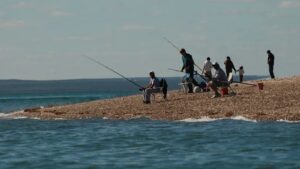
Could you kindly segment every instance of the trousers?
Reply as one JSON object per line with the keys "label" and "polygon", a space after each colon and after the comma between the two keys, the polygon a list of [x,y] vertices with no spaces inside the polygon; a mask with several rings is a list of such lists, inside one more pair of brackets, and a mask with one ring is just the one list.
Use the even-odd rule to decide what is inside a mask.
{"label": "trousers", "polygon": [[272,79],[276,78],[275,77],[274,72],[274,64],[269,64],[269,72]]}
{"label": "trousers", "polygon": [[148,102],[149,100],[150,102],[151,94],[157,93],[160,93],[160,88],[147,88],[146,90],[145,88],[144,95],[144,101]]}

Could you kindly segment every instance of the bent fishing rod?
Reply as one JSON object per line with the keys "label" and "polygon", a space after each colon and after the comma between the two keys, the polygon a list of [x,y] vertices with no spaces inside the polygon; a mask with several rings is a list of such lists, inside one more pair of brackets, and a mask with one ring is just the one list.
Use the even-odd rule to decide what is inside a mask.
{"label": "bent fishing rod", "polygon": [[97,64],[105,68],[118,75],[129,82],[137,87],[141,88],[145,88],[144,87],[133,81],[129,79],[120,73],[111,68],[97,60],[86,55],[81,55],[84,57]]}
{"label": "bent fishing rod", "polygon": [[[180,51],[180,48],[178,47],[171,41],[167,38],[165,37],[163,37],[170,45],[179,51]],[[194,64],[199,70],[203,72],[203,71],[195,62]]]}

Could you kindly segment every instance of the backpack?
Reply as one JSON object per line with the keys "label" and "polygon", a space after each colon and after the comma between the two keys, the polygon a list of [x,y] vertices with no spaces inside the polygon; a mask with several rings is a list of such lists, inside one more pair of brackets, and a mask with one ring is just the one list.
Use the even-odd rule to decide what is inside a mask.
{"label": "backpack", "polygon": [[167,95],[167,92],[168,86],[167,82],[165,78],[162,78],[160,81],[160,86],[162,89],[164,99],[166,99]]}

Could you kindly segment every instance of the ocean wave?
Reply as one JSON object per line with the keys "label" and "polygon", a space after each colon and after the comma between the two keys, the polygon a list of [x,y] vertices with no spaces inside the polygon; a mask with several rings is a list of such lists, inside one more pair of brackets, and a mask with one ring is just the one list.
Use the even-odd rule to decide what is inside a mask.
{"label": "ocean wave", "polygon": [[[256,123],[259,121],[252,119],[251,119],[241,116],[236,116],[228,118],[212,118],[205,116],[204,117],[197,119],[193,118],[189,118],[181,120],[179,121],[184,122],[188,122],[192,123],[199,122],[210,122],[222,120],[237,120],[251,122]],[[276,120],[276,122],[291,123],[300,123],[300,121],[292,121],[284,119],[279,119],[281,120]]]}
{"label": "ocean wave", "polygon": [[292,121],[284,119],[281,119],[276,121],[278,122],[291,123],[300,123],[300,121]]}
{"label": "ocean wave", "polygon": [[219,120],[223,120],[221,118],[219,119],[211,118],[206,116],[199,119],[191,118],[184,119],[179,121],[186,122],[210,122]]}
{"label": "ocean wave", "polygon": [[238,120],[250,122],[254,122],[254,123],[258,121],[256,120],[248,119],[248,118],[241,116],[236,116],[228,118],[212,118],[205,116],[198,119],[190,118],[189,118],[181,120],[179,121],[186,122],[210,122],[222,120]]}

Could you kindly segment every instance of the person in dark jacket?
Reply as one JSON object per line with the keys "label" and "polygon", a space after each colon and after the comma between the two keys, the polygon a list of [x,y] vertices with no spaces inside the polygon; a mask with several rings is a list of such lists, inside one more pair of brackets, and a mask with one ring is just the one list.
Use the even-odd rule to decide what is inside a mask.
{"label": "person in dark jacket", "polygon": [[269,67],[269,72],[272,79],[275,79],[275,76],[273,70],[274,70],[274,66],[275,58],[273,54],[270,50],[267,51],[268,57],[268,62],[267,60]]}
{"label": "person in dark jacket", "polygon": [[192,55],[186,52],[186,50],[182,48],[180,51],[180,52],[182,56],[183,65],[181,71],[185,70],[185,71],[188,76],[188,77],[187,81],[193,83],[188,85],[189,91],[189,93],[193,93],[193,88],[192,84],[195,84],[193,85],[198,86],[198,84],[196,80],[194,78],[194,61]]}
{"label": "person in dark jacket", "polygon": [[229,73],[233,72],[231,71],[234,70],[236,72],[235,66],[234,66],[233,62],[232,62],[230,57],[228,55],[224,63],[225,65],[226,72],[227,78],[229,77]]}

